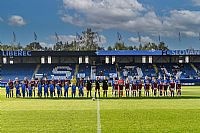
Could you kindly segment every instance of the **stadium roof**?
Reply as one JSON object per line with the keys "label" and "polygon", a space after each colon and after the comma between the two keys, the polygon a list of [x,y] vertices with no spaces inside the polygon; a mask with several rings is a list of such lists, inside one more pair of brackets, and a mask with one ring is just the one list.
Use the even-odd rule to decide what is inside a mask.
{"label": "stadium roof", "polygon": [[113,51],[97,51],[96,54],[99,55],[113,56],[111,55],[116,56],[114,55],[118,56],[116,55],[120,56],[124,56],[128,55],[126,56],[135,55],[139,55],[137,56],[144,55],[162,55],[162,50],[115,50]]}
{"label": "stadium roof", "polygon": [[175,56],[200,56],[200,50],[166,50],[168,51],[162,50],[117,50],[107,51],[103,50],[95,51],[24,51],[18,50],[20,51],[0,51],[0,56],[5,56],[10,57],[14,56],[15,57],[36,56],[160,56],[164,55]]}

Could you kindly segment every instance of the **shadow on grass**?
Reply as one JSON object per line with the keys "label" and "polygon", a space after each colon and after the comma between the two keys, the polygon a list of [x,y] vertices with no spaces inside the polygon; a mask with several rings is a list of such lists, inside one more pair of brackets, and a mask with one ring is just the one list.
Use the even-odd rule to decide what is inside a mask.
{"label": "shadow on grass", "polygon": [[[101,97],[98,99],[107,100],[105,99],[112,100],[112,99],[115,100],[121,99],[124,100],[128,100],[133,99],[131,100],[138,99],[136,100],[141,99],[141,100],[144,99],[200,99],[200,96],[178,96],[180,97],[174,96],[176,97],[119,97],[121,98],[117,97]],[[46,99],[51,100],[92,100],[92,97],[74,97],[76,98],[69,97],[67,98],[63,97],[59,97],[61,98],[56,97],[50,98],[52,97],[46,97],[48,98],[42,97],[40,99],[40,97],[24,98],[21,97],[16,99],[33,99],[48,100]]]}

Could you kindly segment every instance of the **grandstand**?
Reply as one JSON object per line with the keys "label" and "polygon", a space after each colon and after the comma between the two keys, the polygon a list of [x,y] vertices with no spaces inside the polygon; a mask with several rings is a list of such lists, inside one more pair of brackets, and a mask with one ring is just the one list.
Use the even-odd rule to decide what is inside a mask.
{"label": "grandstand", "polygon": [[[154,77],[162,76],[166,75],[169,76],[173,75],[180,78],[182,82],[187,84],[190,83],[194,84],[199,82],[200,78],[200,54],[198,54],[198,51],[188,52],[183,52],[170,50],[168,51],[157,50],[145,51],[130,50],[126,51],[121,50],[117,51],[84,51],[80,52],[66,51],[22,51],[1,51],[0,57],[1,67],[1,79],[2,83],[14,78],[17,77],[21,80],[26,76],[29,80],[33,77],[36,78],[40,77],[41,78],[46,77],[49,79],[53,78],[56,79],[66,79],[64,78],[71,79],[73,75],[77,78],[86,78],[96,79],[97,76],[103,77],[105,76],[112,80],[114,77],[131,78],[137,76],[144,78],[145,76]],[[18,54],[16,53],[27,53],[25,54]]]}

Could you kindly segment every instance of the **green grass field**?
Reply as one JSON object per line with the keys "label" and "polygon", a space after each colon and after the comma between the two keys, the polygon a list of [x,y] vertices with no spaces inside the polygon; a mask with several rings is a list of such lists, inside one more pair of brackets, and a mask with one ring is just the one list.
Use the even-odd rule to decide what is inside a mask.
{"label": "green grass field", "polygon": [[[31,99],[13,98],[5,99],[5,89],[0,89],[0,127],[1,133],[10,132],[64,132],[71,133],[69,132],[78,133],[82,132],[92,133],[97,132],[97,125],[101,123],[101,133],[108,133],[112,132],[117,133],[150,132],[188,132],[193,132],[200,133],[200,87],[183,87],[183,96],[178,98],[126,98],[118,99],[110,98],[93,101],[91,99]],[[100,113],[100,120],[98,116]],[[98,102],[100,105],[98,108]],[[99,114],[97,113],[99,108]]]}

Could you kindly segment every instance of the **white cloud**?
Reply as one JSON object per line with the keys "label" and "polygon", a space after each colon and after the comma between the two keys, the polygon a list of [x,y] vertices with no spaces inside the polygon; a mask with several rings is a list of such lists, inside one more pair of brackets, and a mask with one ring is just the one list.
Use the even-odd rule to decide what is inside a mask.
{"label": "white cloud", "polygon": [[181,32],[181,34],[189,37],[199,37],[199,33],[191,32],[193,31],[185,31]]}
{"label": "white cloud", "polygon": [[200,6],[200,0],[192,0],[193,2],[196,6]]}
{"label": "white cloud", "polygon": [[[121,1],[111,0],[73,0],[74,1],[68,0],[63,0],[64,6],[67,11],[66,12],[61,14],[61,19],[65,22],[81,26],[85,26],[102,29],[117,28],[120,23],[124,23],[135,17],[139,14],[139,12],[144,10],[145,9],[141,3],[140,3],[136,0],[125,0]],[[69,14],[68,11],[72,9],[76,11],[76,13],[74,14]]]}
{"label": "white cloud", "polygon": [[147,34],[157,36],[159,33],[161,36],[165,36],[172,37],[177,36],[179,32],[183,32],[185,36],[195,36],[200,30],[200,11],[182,10],[172,10],[165,16],[161,17],[156,14],[152,9],[145,8],[145,6],[137,0],[123,0],[121,1],[113,0],[63,0],[64,5],[65,9],[60,14],[61,20],[66,23],[68,23],[82,27],[89,27],[97,29],[115,29],[127,31],[132,32],[144,32]]}
{"label": "white cloud", "polygon": [[[150,42],[151,43],[156,42],[148,36],[141,36],[141,42],[144,43],[149,43]],[[137,37],[131,37],[128,39],[130,42],[137,43],[139,42],[139,38]]]}
{"label": "white cloud", "polygon": [[104,35],[100,35],[100,39],[102,41],[98,43],[103,44],[107,43],[107,39]]}
{"label": "white cloud", "polygon": [[73,24],[79,26],[83,26],[83,24],[82,20],[81,20],[76,16],[71,16],[67,14],[63,14],[61,17],[61,19],[63,22]]}
{"label": "white cloud", "polygon": [[[66,42],[70,43],[76,39],[76,36],[72,35],[58,35],[59,41],[61,41],[65,43]],[[54,35],[52,36],[50,36],[50,40],[56,41],[54,40],[56,40],[56,36]]]}
{"label": "white cloud", "polygon": [[200,11],[181,10],[180,10],[174,10],[170,11],[170,16],[164,18],[163,26],[161,28],[162,31],[165,31],[166,34],[173,36],[173,35],[179,33],[177,32],[182,32],[186,34],[184,35],[188,35],[191,36],[191,33],[195,34],[199,32],[200,30]]}
{"label": "white cloud", "polygon": [[[58,35],[59,41],[61,41],[65,43],[67,42],[70,43],[75,40],[76,40],[76,36],[72,35]],[[99,35],[100,39],[100,43],[98,38],[97,38],[93,41],[95,41],[99,43],[100,44],[105,44],[107,41],[106,37],[103,35]],[[56,37],[57,36],[53,35],[51,36],[50,37],[51,42],[52,41],[56,41]]]}
{"label": "white cloud", "polygon": [[43,47],[53,47],[55,45],[53,44],[44,42],[40,42],[40,45]]}
{"label": "white cloud", "polygon": [[27,24],[23,17],[21,16],[16,15],[12,15],[8,20],[9,25],[16,26],[23,26]]}
{"label": "white cloud", "polygon": [[1,16],[0,18],[0,22],[3,22],[4,20]]}

